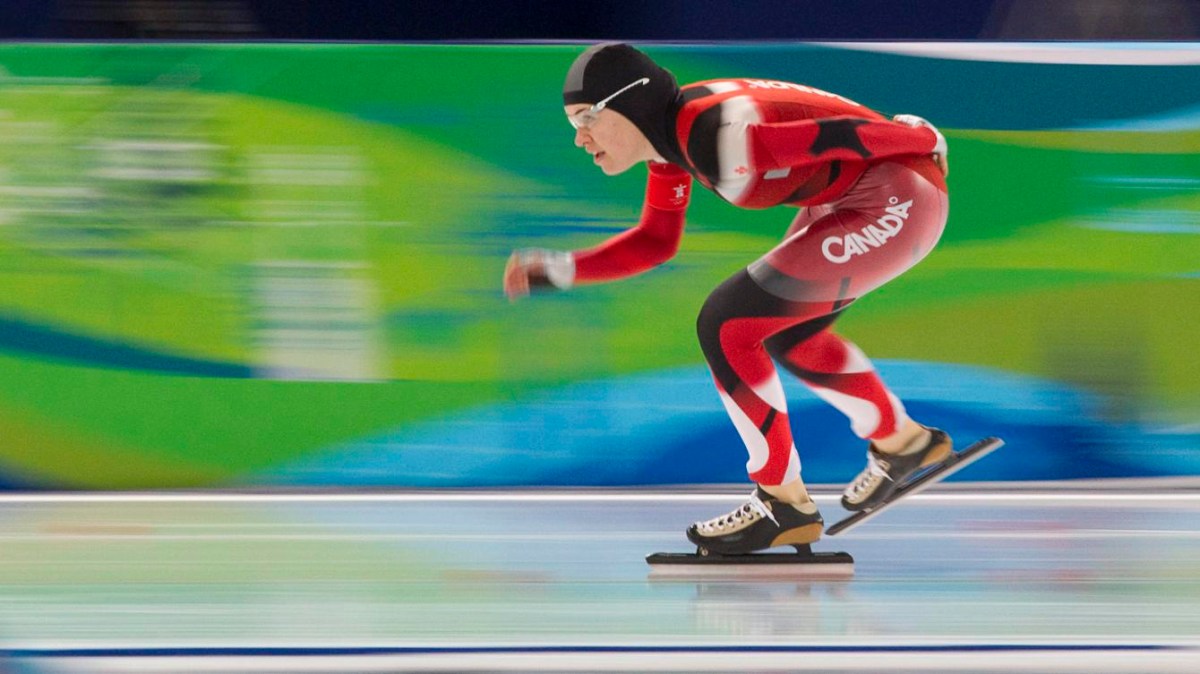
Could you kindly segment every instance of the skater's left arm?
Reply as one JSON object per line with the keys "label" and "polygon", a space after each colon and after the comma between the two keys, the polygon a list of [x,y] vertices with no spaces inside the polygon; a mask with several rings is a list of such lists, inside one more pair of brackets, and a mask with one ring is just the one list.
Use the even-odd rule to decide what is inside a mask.
{"label": "skater's left arm", "polygon": [[577,281],[581,283],[600,282],[621,279],[641,273],[668,261],[677,253],[684,229],[686,210],[693,178],[680,167],[667,163],[650,162],[644,203],[638,225],[607,240],[597,246],[574,253]]}
{"label": "skater's left arm", "polygon": [[[841,160],[866,160],[908,155],[945,155],[945,137],[930,124],[911,115],[894,121],[848,116],[833,117],[751,125],[747,129],[754,171],[765,171],[801,167]],[[924,124],[913,123],[914,118]]]}

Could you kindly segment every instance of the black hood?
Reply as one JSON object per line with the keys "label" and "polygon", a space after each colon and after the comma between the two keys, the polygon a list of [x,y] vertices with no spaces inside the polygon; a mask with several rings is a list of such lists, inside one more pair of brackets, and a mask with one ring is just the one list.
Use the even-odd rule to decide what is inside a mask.
{"label": "black hood", "polygon": [[675,133],[674,125],[680,104],[680,89],[672,73],[658,65],[643,53],[624,43],[602,43],[589,48],[576,58],[569,70],[563,88],[564,105],[583,103],[594,104],[642,78],[648,78],[647,84],[630,88],[605,105],[629,119],[649,140],[657,152],[665,159],[674,163],[683,163]]}

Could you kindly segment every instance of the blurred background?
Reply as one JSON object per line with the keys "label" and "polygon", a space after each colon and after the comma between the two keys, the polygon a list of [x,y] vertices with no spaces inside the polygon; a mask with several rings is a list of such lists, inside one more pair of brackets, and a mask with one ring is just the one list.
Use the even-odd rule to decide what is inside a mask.
{"label": "blurred background", "polygon": [[[674,670],[724,653],[729,671],[784,671],[843,656],[838,672],[872,668],[881,651],[896,668],[923,669],[960,655],[963,671],[1032,670],[1197,672],[1196,501],[1200,467],[1200,3],[1192,0],[833,0],[487,3],[458,0],[6,0],[0,3],[0,493],[0,672],[384,670],[377,656],[394,655],[394,671],[546,671],[549,650],[583,646],[575,670],[652,669],[633,659],[665,644]],[[887,113],[914,113],[932,120],[950,140],[951,219],[942,243],[920,266],[851,307],[839,327],[868,352],[916,417],[949,430],[960,443],[999,434],[1009,446],[960,474],[972,491],[917,499],[855,535],[819,543],[855,554],[860,582],[649,583],[643,554],[683,548],[682,526],[718,513],[746,490],[745,451],[715,392],[694,336],[695,317],[710,289],[775,245],[793,217],[789,210],[738,211],[704,191],[694,196],[682,249],[673,261],[636,279],[508,304],[499,287],[505,259],[514,247],[588,247],[636,223],[645,186],[642,169],[606,179],[574,145],[558,96],[566,69],[588,42],[631,39],[685,81],[740,76],[795,81],[839,93]],[[862,468],[863,447],[839,413],[785,377],[804,473],[833,522],[835,493]],[[461,493],[459,488],[634,487],[649,493],[540,490]]]}
{"label": "blurred background", "polygon": [[[1195,328],[1200,301],[1200,60],[1198,3],[1185,1],[697,2],[505,5],[485,10],[478,3],[303,0],[12,0],[0,10],[0,251],[0,485],[13,490],[276,486],[405,487],[742,484],[746,454],[716,395],[694,337],[694,317],[711,288],[773,246],[792,219],[785,209],[739,212],[708,193],[696,194],[681,254],[662,268],[630,281],[509,305],[499,289],[504,259],[516,247],[580,248],[594,244],[637,222],[644,180],[641,170],[606,180],[573,145],[558,98],[563,75],[582,45],[597,39],[634,39],[684,82],[737,75],[795,81],[837,92],[887,113],[920,113],[943,129],[951,145],[951,221],[939,250],[906,276],[858,302],[839,325],[871,356],[914,414],[960,438],[1003,435],[1013,447],[963,476],[978,482],[1150,477],[1190,484],[1200,473],[1200,363]],[[797,439],[810,483],[844,483],[860,468],[862,447],[843,419],[800,386],[788,384]]]}

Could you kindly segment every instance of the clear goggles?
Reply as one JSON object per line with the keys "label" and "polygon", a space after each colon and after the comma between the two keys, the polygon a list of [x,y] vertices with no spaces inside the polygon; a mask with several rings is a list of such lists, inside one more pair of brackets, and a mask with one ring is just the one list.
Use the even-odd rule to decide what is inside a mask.
{"label": "clear goggles", "polygon": [[591,127],[597,120],[598,115],[607,105],[611,101],[619,95],[635,87],[649,83],[649,77],[643,77],[623,87],[607,97],[587,108],[572,115],[568,115],[568,120],[574,129],[586,129]]}

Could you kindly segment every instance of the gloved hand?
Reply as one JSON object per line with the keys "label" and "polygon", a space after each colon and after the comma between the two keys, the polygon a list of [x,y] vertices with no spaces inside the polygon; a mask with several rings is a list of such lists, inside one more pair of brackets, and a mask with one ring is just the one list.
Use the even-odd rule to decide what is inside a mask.
{"label": "gloved hand", "polygon": [[948,146],[945,138],[938,129],[929,122],[923,118],[915,115],[903,114],[893,116],[892,120],[898,123],[913,127],[924,127],[933,131],[937,139],[935,147],[932,154],[935,161],[944,175],[948,175]]}
{"label": "gloved hand", "polygon": [[520,249],[512,253],[507,262],[503,280],[504,290],[511,302],[528,295],[532,289],[546,289],[567,290],[574,284],[575,270],[574,258],[571,253],[541,249]]}

